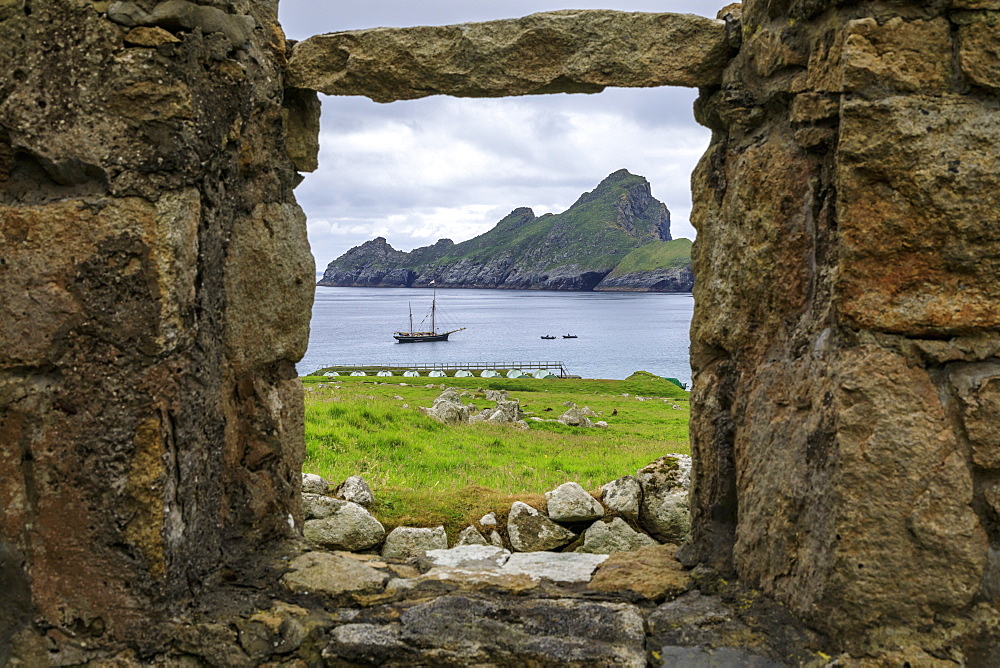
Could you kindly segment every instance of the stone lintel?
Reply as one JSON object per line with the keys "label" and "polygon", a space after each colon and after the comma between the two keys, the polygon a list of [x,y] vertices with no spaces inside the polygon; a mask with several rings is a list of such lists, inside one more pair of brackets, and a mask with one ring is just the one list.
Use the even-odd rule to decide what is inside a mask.
{"label": "stone lintel", "polygon": [[607,87],[708,86],[718,84],[729,56],[724,22],[694,15],[667,13],[632,13],[602,10],[567,10],[534,14],[523,18],[435,27],[381,28],[317,35],[295,45],[288,66],[287,85],[334,95],[363,95],[381,103],[440,94],[461,97],[494,97],[551,93],[596,93]]}

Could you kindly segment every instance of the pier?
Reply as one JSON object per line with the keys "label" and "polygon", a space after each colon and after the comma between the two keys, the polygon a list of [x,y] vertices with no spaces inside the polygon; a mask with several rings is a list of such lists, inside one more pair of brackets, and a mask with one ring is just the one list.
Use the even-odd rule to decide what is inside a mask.
{"label": "pier", "polygon": [[467,371],[476,376],[481,376],[484,371],[491,371],[498,374],[504,374],[511,370],[518,370],[528,373],[539,370],[548,370],[554,375],[560,378],[573,378],[562,361],[509,361],[507,362],[482,362],[460,363],[423,362],[405,363],[396,362],[381,364],[375,363],[339,364],[325,367],[311,375],[323,375],[327,373],[336,373],[342,375],[359,372],[371,375],[386,371],[398,376],[408,371],[413,371],[422,376],[429,375],[436,370],[447,376],[454,376],[457,371]]}

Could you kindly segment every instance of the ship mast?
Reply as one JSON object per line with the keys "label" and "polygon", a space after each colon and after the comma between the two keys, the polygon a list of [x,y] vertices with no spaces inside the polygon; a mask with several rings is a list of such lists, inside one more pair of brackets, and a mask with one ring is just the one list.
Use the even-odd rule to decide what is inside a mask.
{"label": "ship mast", "polygon": [[[436,285],[435,285],[433,294],[432,303],[432,327],[431,331],[436,334],[435,314],[436,308]],[[430,283],[434,286],[434,280]]]}
{"label": "ship mast", "polygon": [[412,306],[410,302],[408,302],[409,314],[409,332],[411,333],[413,332],[412,315]]}

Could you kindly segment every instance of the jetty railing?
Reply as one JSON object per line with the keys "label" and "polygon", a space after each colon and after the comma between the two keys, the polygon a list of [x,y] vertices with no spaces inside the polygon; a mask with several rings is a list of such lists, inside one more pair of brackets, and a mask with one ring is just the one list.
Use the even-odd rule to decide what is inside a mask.
{"label": "jetty railing", "polygon": [[392,371],[432,371],[436,370],[447,371],[467,370],[472,371],[482,371],[486,370],[505,371],[513,369],[526,370],[548,369],[559,377],[565,378],[571,375],[562,361],[510,361],[508,362],[480,362],[458,363],[432,362],[409,362],[338,364],[323,367],[323,372],[344,372],[361,371],[365,372]]}

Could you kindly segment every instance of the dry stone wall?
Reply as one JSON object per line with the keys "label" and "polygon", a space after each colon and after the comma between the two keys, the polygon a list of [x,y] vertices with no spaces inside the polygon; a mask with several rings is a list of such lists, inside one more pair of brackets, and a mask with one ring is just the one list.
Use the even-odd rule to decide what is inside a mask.
{"label": "dry stone wall", "polygon": [[842,640],[862,640],[873,628],[898,626],[918,647],[953,623],[970,646],[983,641],[976,633],[997,621],[1000,520],[992,491],[997,486],[1000,367],[1000,174],[1000,80],[997,76],[1000,2],[770,2],[750,0],[725,12],[731,24],[741,23],[742,46],[725,71],[721,88],[704,90],[696,110],[700,121],[714,130],[712,144],[694,175],[696,307],[692,331],[692,358],[696,369],[692,415],[694,548],[686,557],[715,564],[787,602],[794,611]]}
{"label": "dry stone wall", "polygon": [[[161,659],[247,665],[284,653],[304,662],[415,660],[483,661],[463,637],[500,615],[525,621],[493,649],[510,664],[615,657],[624,642],[633,663],[740,658],[741,643],[762,637],[768,659],[815,661],[823,647],[915,665],[939,661],[995,666],[1000,610],[1000,205],[1000,1],[751,0],[724,10],[719,21],[654,14],[559,12],[479,26],[361,31],[314,38],[287,52],[273,0],[2,0],[0,4],[0,610],[0,663],[65,665],[108,660],[130,665]],[[554,654],[531,648],[566,639],[565,629],[532,620],[588,619],[585,602],[541,586],[528,602],[519,583],[496,599],[485,581],[417,583],[409,590],[443,627],[425,624],[407,593],[369,600],[350,574],[337,594],[282,590],[275,583],[299,552],[302,403],[293,365],[306,344],[313,269],[292,188],[315,163],[318,104],[313,90],[391,100],[434,94],[496,96],[666,84],[699,86],[696,118],[713,130],[713,142],[693,177],[695,249],[692,541],[680,558],[737,574],[828,635],[782,635],[791,618],[764,630],[723,622],[718,601],[690,591],[682,604],[655,593],[656,612],[621,607],[632,624],[607,647],[567,640]],[[764,597],[739,588],[728,608],[750,616]],[[375,592],[406,564],[371,565]],[[726,588],[706,575],[698,585],[705,593]]]}
{"label": "dry stone wall", "polygon": [[303,453],[301,392],[293,364],[306,346],[313,280],[303,215],[291,195],[297,176],[286,152],[282,85],[286,43],[276,20],[276,2],[116,3],[75,0],[13,0],[0,3],[0,504],[0,665],[15,657],[30,666],[83,662],[88,648],[130,643],[157,648],[168,634],[164,623],[207,574],[273,540],[296,535],[300,521],[299,476]]}

